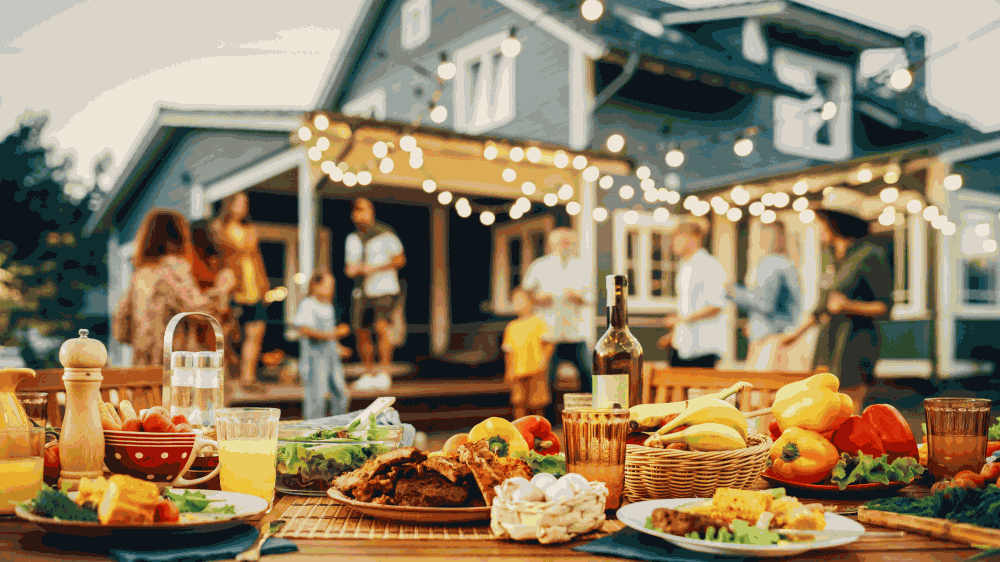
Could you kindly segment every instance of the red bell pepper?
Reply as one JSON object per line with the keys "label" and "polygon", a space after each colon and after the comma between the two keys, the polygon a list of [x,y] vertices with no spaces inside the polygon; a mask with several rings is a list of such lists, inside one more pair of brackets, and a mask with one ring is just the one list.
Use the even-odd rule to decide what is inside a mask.
{"label": "red bell pepper", "polygon": [[560,453],[560,444],[558,438],[552,431],[551,423],[542,416],[533,415],[523,417],[516,420],[513,423],[514,428],[521,433],[531,450],[533,450],[542,455],[554,455]]}
{"label": "red bell pepper", "polygon": [[885,452],[883,442],[876,429],[860,416],[851,416],[835,432],[831,441],[838,450],[854,456],[858,455],[859,451],[874,457],[881,457]]}
{"label": "red bell pepper", "polygon": [[919,453],[916,440],[910,427],[897,409],[887,404],[875,404],[866,408],[862,414],[864,420],[874,427],[882,441],[885,454],[888,454],[888,463],[893,462],[896,458],[909,457],[919,460]]}
{"label": "red bell pepper", "polygon": [[986,456],[989,457],[993,455],[996,451],[1000,450],[1000,441],[988,441],[987,445],[987,449]]}
{"label": "red bell pepper", "polygon": [[777,418],[772,417],[768,425],[768,432],[772,440],[773,441],[777,441],[780,437],[782,432],[778,425]]}

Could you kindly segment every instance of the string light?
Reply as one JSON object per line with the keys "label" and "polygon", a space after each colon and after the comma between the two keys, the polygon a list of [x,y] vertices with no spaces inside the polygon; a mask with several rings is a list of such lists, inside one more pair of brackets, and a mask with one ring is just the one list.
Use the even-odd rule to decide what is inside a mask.
{"label": "string light", "polygon": [[835,102],[829,101],[822,106],[820,117],[825,121],[830,121],[836,114],[837,110],[837,106]]}
{"label": "string light", "polygon": [[600,207],[595,207],[592,212],[592,217],[595,221],[600,222],[604,222],[608,217],[608,212],[606,208]]}
{"label": "string light", "polygon": [[316,147],[323,151],[328,150],[330,146],[330,142],[328,138],[324,137],[320,137],[317,141]]}
{"label": "string light", "polygon": [[711,209],[710,204],[706,201],[699,201],[692,210],[693,214],[700,217],[708,213]]}
{"label": "string light", "polygon": [[519,209],[515,208],[512,208],[509,213],[509,217],[513,220],[515,220],[519,219],[523,216],[523,212]]}
{"label": "string light", "polygon": [[447,191],[439,192],[438,198],[438,202],[443,205],[447,205],[451,202],[453,197],[451,193]]}
{"label": "string light", "polygon": [[638,213],[634,210],[627,210],[623,215],[623,219],[626,224],[633,225],[638,222]]}
{"label": "string light", "polygon": [[670,214],[668,210],[662,207],[658,207],[654,209],[653,216],[654,220],[661,222],[666,222],[669,218]]}
{"label": "string light", "polygon": [[668,151],[665,156],[665,161],[667,165],[674,168],[679,167],[684,163],[685,157],[684,153],[679,150],[675,148]]}
{"label": "string light", "polygon": [[774,192],[768,192],[763,194],[760,201],[765,207],[774,205]]}
{"label": "string light", "polygon": [[750,194],[743,186],[739,185],[734,187],[730,195],[731,199],[738,205],[744,205],[748,203],[750,199]]}
{"label": "string light", "polygon": [[316,161],[320,160],[323,155],[322,150],[315,146],[308,149],[308,156],[311,160]]}
{"label": "string light", "polygon": [[507,182],[513,182],[516,178],[516,172],[510,168],[506,168],[502,173],[502,178]]}
{"label": "string light", "polygon": [[536,147],[530,147],[526,152],[527,159],[531,162],[536,163],[540,161],[542,155],[540,149]]}
{"label": "string light", "polygon": [[650,169],[646,166],[640,166],[636,171],[636,177],[641,180],[649,178],[651,173]]}
{"label": "string light", "polygon": [[857,176],[858,181],[862,183],[867,183],[871,181],[873,177],[873,172],[869,169],[865,168],[858,171]]}
{"label": "string light", "polygon": [[554,163],[556,167],[562,169],[569,165],[569,159],[568,155],[564,152],[560,150],[555,153],[554,158]]}
{"label": "string light", "polygon": [[625,140],[623,136],[619,134],[612,134],[607,138],[606,142],[606,146],[610,152],[617,153],[623,149],[625,144]]}
{"label": "string light", "polygon": [[550,207],[555,206],[558,202],[558,196],[554,193],[547,193],[543,198],[544,204]]}
{"label": "string light", "polygon": [[408,152],[416,148],[417,143],[415,138],[410,135],[406,135],[401,137],[399,141],[399,145],[401,150]]}
{"label": "string light", "polygon": [[733,207],[727,211],[726,215],[729,220],[733,222],[739,221],[742,217],[742,210],[737,207]]}
{"label": "string light", "polygon": [[489,211],[485,211],[480,214],[480,221],[483,225],[487,226],[492,225],[495,221],[495,214]]}
{"label": "string light", "polygon": [[532,206],[530,201],[525,197],[520,197],[514,202],[514,207],[522,211],[522,212],[526,212],[530,210]]}
{"label": "string light", "polygon": [[582,175],[584,180],[590,182],[596,181],[599,177],[600,173],[599,169],[595,166],[589,166],[583,171]]}
{"label": "string light", "polygon": [[424,191],[427,193],[433,193],[436,189],[437,186],[435,181],[431,179],[425,179],[422,186]]}
{"label": "string light", "polygon": [[676,191],[671,191],[667,194],[666,203],[673,205],[677,204],[680,200],[680,193]]}
{"label": "string light", "polygon": [[373,178],[371,172],[365,170],[357,173],[357,183],[363,186],[366,186],[370,184]]}
{"label": "string light", "polygon": [[794,184],[792,190],[795,195],[805,195],[808,190],[808,185],[806,181],[800,180]]}
{"label": "string light", "polygon": [[614,184],[614,179],[610,176],[606,175],[601,177],[599,181],[599,185],[601,188],[606,190],[611,188]]}
{"label": "string light", "polygon": [[670,191],[666,188],[659,188],[657,191],[657,199],[662,202],[667,202],[669,197]]}
{"label": "string light", "polygon": [[998,245],[996,241],[991,239],[983,241],[983,248],[984,252],[988,253],[992,253],[997,251]]}
{"label": "string light", "polygon": [[604,10],[603,4],[598,0],[585,0],[581,6],[581,15],[588,21],[593,22],[600,18]]}
{"label": "string light", "polygon": [[298,135],[301,141],[309,141],[312,137],[312,133],[309,127],[303,125],[298,131]]}
{"label": "string light", "polygon": [[653,203],[657,201],[657,192],[654,190],[644,190],[643,195],[644,200],[649,203]]}
{"label": "string light", "polygon": [[767,209],[761,215],[761,220],[764,224],[768,224],[772,223],[777,219],[776,214],[773,210]]}
{"label": "string light", "polygon": [[460,217],[464,218],[468,218],[472,214],[471,206],[467,198],[462,197],[456,201],[454,206],[457,213]]}
{"label": "string light", "polygon": [[519,147],[515,147],[510,150],[509,155],[510,159],[514,162],[519,162],[523,159],[525,155],[523,149]]}
{"label": "string light", "polygon": [[899,180],[900,176],[900,169],[898,164],[893,163],[889,165],[883,177],[884,181],[889,184],[894,184]]}
{"label": "string light", "polygon": [[741,157],[747,156],[753,152],[754,146],[753,141],[749,139],[741,139],[734,144],[734,150],[735,154]]}
{"label": "string light", "polygon": [[516,37],[516,27],[512,27],[508,38],[501,43],[501,51],[504,56],[511,58],[516,57],[521,51],[521,43]]}
{"label": "string light", "polygon": [[898,189],[892,187],[883,189],[880,193],[880,199],[884,202],[891,203],[897,200],[899,194]]}
{"label": "string light", "polygon": [[579,170],[583,170],[587,165],[587,159],[581,155],[577,155],[573,160],[573,165],[575,169]]}
{"label": "string light", "polygon": [[560,200],[569,200],[573,195],[574,191],[572,186],[568,184],[563,184],[559,189],[557,194]]}
{"label": "string light", "polygon": [[335,164],[331,161],[327,160],[322,163],[320,167],[323,172],[329,175],[333,170],[337,169]]}
{"label": "string light", "polygon": [[536,185],[532,182],[528,181],[523,183],[521,187],[522,192],[526,195],[532,195],[536,190]]}
{"label": "string light", "polygon": [[315,117],[314,121],[314,125],[318,131],[322,131],[326,130],[329,125],[329,120],[326,116],[321,114]]}
{"label": "string light", "polygon": [[358,182],[357,176],[351,172],[347,172],[344,174],[343,181],[344,185],[348,187],[354,187]]}
{"label": "string light", "polygon": [[390,158],[385,158],[381,160],[379,168],[383,174],[387,174],[391,173],[394,168],[394,161]]}
{"label": "string light", "polygon": [[903,91],[911,85],[913,81],[913,77],[911,73],[908,69],[902,68],[895,71],[890,77],[889,83],[892,88],[898,91]]}
{"label": "string light", "polygon": [[488,145],[484,150],[484,157],[488,160],[493,161],[498,155],[498,149],[493,145]]}
{"label": "string light", "polygon": [[388,147],[385,142],[379,141],[374,144],[372,149],[373,155],[377,158],[384,158],[388,153]]}
{"label": "string light", "polygon": [[692,210],[693,208],[699,201],[698,196],[690,195],[684,199],[683,208],[686,210]]}
{"label": "string light", "polygon": [[955,224],[951,222],[947,222],[941,229],[942,233],[948,236],[955,234],[956,230]]}
{"label": "string light", "polygon": [[774,194],[773,202],[775,207],[782,208],[786,207],[789,203],[790,199],[789,195],[785,192],[778,192]]}
{"label": "string light", "polygon": [[807,209],[800,212],[799,215],[800,221],[805,224],[811,223],[815,218],[815,213],[812,209]]}
{"label": "string light", "polygon": [[948,223],[947,215],[940,215],[940,214],[936,216],[931,220],[931,226],[936,229],[941,229],[944,225]]}
{"label": "string light", "polygon": [[341,182],[344,178],[344,172],[337,167],[333,167],[333,169],[329,172],[329,176],[333,182]]}
{"label": "string light", "polygon": [[634,195],[634,190],[631,186],[627,185],[623,185],[619,190],[619,196],[623,201],[627,201],[631,199]]}
{"label": "string light", "polygon": [[936,206],[927,206],[923,211],[922,215],[925,220],[929,221],[933,221],[939,215],[939,211]]}
{"label": "string light", "polygon": [[981,223],[974,228],[975,233],[981,237],[985,237],[989,236],[990,232],[990,225],[987,223]]}
{"label": "string light", "polygon": [[446,109],[443,105],[439,105],[432,108],[430,115],[431,119],[436,123],[441,123],[446,120],[448,114]]}
{"label": "string light", "polygon": [[947,190],[952,191],[957,190],[962,187],[963,183],[963,179],[961,175],[957,174],[949,174],[944,180],[944,186]]}
{"label": "string light", "polygon": [[749,206],[748,209],[751,215],[756,216],[760,216],[765,210],[764,204],[759,201],[756,201]]}
{"label": "string light", "polygon": [[808,208],[809,204],[808,199],[804,197],[800,197],[795,200],[792,206],[793,210],[800,212]]}
{"label": "string light", "polygon": [[422,151],[419,147],[415,147],[410,153],[409,164],[411,168],[416,169],[420,168],[423,164],[423,155]]}
{"label": "string light", "polygon": [[675,189],[679,188],[680,184],[680,175],[674,172],[671,172],[665,175],[665,183],[667,187],[671,189]]}
{"label": "string light", "polygon": [[907,204],[906,208],[910,213],[915,214],[919,213],[922,209],[922,204],[919,200],[915,199],[911,199]]}
{"label": "string light", "polygon": [[456,65],[448,60],[446,53],[442,52],[439,57],[441,61],[438,67],[437,72],[439,77],[444,80],[450,80],[456,75],[457,71]]}
{"label": "string light", "polygon": [[886,207],[880,215],[877,221],[884,226],[888,226],[893,224],[896,220],[895,211],[893,207]]}
{"label": "string light", "polygon": [[582,207],[578,202],[572,201],[566,205],[566,211],[569,215],[574,216],[580,213],[582,209]]}

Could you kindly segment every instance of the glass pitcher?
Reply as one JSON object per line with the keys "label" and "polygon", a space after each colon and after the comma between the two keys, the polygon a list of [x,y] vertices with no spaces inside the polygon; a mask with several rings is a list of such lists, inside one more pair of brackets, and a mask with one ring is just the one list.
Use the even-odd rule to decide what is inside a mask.
{"label": "glass pitcher", "polygon": [[26,377],[35,377],[35,373],[32,369],[22,368],[14,368],[10,369],[0,369],[0,430],[6,429],[27,428],[34,427],[15,393],[16,386]]}

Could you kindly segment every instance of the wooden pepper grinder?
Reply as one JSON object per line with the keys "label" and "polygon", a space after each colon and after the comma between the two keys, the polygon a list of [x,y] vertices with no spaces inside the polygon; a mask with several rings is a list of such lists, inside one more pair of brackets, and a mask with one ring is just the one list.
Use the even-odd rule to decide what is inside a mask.
{"label": "wooden pepper grinder", "polygon": [[101,403],[100,387],[103,380],[101,369],[106,363],[108,357],[106,347],[100,341],[88,338],[88,330],[80,329],[78,338],[66,340],[61,346],[59,358],[64,368],[63,379],[67,398],[65,414],[60,436],[59,452],[61,467],[59,486],[68,485],[75,490],[81,477],[94,478],[102,476],[105,451],[105,445],[100,413]]}

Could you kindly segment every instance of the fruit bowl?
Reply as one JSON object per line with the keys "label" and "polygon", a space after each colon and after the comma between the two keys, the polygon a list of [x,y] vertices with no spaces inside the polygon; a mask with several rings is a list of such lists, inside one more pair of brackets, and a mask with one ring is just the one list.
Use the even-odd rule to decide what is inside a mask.
{"label": "fruit bowl", "polygon": [[219,447],[215,441],[204,439],[195,433],[174,433],[170,434],[116,431],[105,431],[105,464],[110,472],[127,475],[156,483],[161,486],[189,486],[199,484],[213,478],[218,472],[218,465],[209,475],[193,480],[188,480],[181,477],[190,467],[199,451],[208,446]]}

